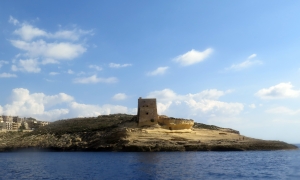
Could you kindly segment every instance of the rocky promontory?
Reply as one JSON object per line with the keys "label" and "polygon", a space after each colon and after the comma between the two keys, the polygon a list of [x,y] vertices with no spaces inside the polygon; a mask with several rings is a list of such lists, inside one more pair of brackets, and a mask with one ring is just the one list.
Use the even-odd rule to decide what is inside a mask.
{"label": "rocky promontory", "polygon": [[258,150],[282,150],[297,149],[296,146],[279,141],[270,141],[251,138],[241,135],[238,131],[231,129],[197,123],[195,123],[191,129],[175,130],[170,130],[158,125],[139,127],[137,123],[137,117],[133,115],[121,114],[114,114],[112,115],[104,115],[96,117],[86,118],[78,118],[56,121],[47,126],[41,127],[31,132],[12,132],[0,133],[0,151],[13,151],[31,149],[35,149],[51,151],[132,151],[136,152],[145,151],[235,151]]}

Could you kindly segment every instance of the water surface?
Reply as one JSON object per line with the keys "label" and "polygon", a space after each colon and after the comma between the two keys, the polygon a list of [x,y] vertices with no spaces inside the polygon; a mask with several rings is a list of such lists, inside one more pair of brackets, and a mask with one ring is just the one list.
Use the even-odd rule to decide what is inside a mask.
{"label": "water surface", "polygon": [[300,150],[291,150],[289,151],[258,151],[236,152],[138,152],[134,153],[112,152],[14,152],[0,153],[0,179],[300,179]]}

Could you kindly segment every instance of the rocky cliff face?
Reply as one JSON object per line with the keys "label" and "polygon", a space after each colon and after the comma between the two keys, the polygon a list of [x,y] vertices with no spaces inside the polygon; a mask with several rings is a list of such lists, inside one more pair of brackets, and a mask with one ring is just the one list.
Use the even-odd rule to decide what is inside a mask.
{"label": "rocky cliff face", "polygon": [[158,119],[158,124],[163,128],[171,130],[176,130],[191,129],[193,127],[194,123],[194,121],[193,120],[183,119],[174,118],[166,117],[167,116],[161,117],[161,115]]}
{"label": "rocky cliff face", "polygon": [[298,147],[279,141],[264,141],[251,138],[240,135],[238,131],[230,129],[223,128],[196,123],[191,130],[171,130],[163,128],[159,125],[141,128],[138,127],[135,116],[123,114],[115,114],[117,115],[101,116],[94,118],[83,118],[58,121],[29,133],[16,132],[0,133],[0,151],[8,151],[33,148],[43,150],[66,151],[221,151],[225,150],[228,151],[236,150],[240,151],[247,150],[269,150],[294,149]]}

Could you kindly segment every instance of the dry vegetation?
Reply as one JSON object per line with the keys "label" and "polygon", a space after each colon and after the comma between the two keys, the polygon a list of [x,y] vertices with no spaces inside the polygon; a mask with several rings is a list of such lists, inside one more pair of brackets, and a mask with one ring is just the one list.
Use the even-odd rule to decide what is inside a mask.
{"label": "dry vegetation", "polygon": [[135,121],[134,115],[122,114],[112,114],[110,115],[103,115],[96,117],[75,118],[71,119],[59,120],[54,122],[49,125],[39,128],[29,134],[29,135],[36,134],[43,134],[52,133],[57,135],[69,133],[86,132],[100,131],[109,130],[118,127],[120,124],[128,122]]}

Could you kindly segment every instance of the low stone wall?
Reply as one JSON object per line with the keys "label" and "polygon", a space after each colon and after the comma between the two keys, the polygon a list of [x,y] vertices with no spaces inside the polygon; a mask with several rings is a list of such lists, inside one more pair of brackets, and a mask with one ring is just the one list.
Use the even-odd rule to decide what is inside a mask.
{"label": "low stone wall", "polygon": [[193,127],[194,123],[194,121],[193,120],[181,119],[175,118],[159,117],[158,120],[158,124],[164,128],[171,130],[175,130],[190,129]]}

